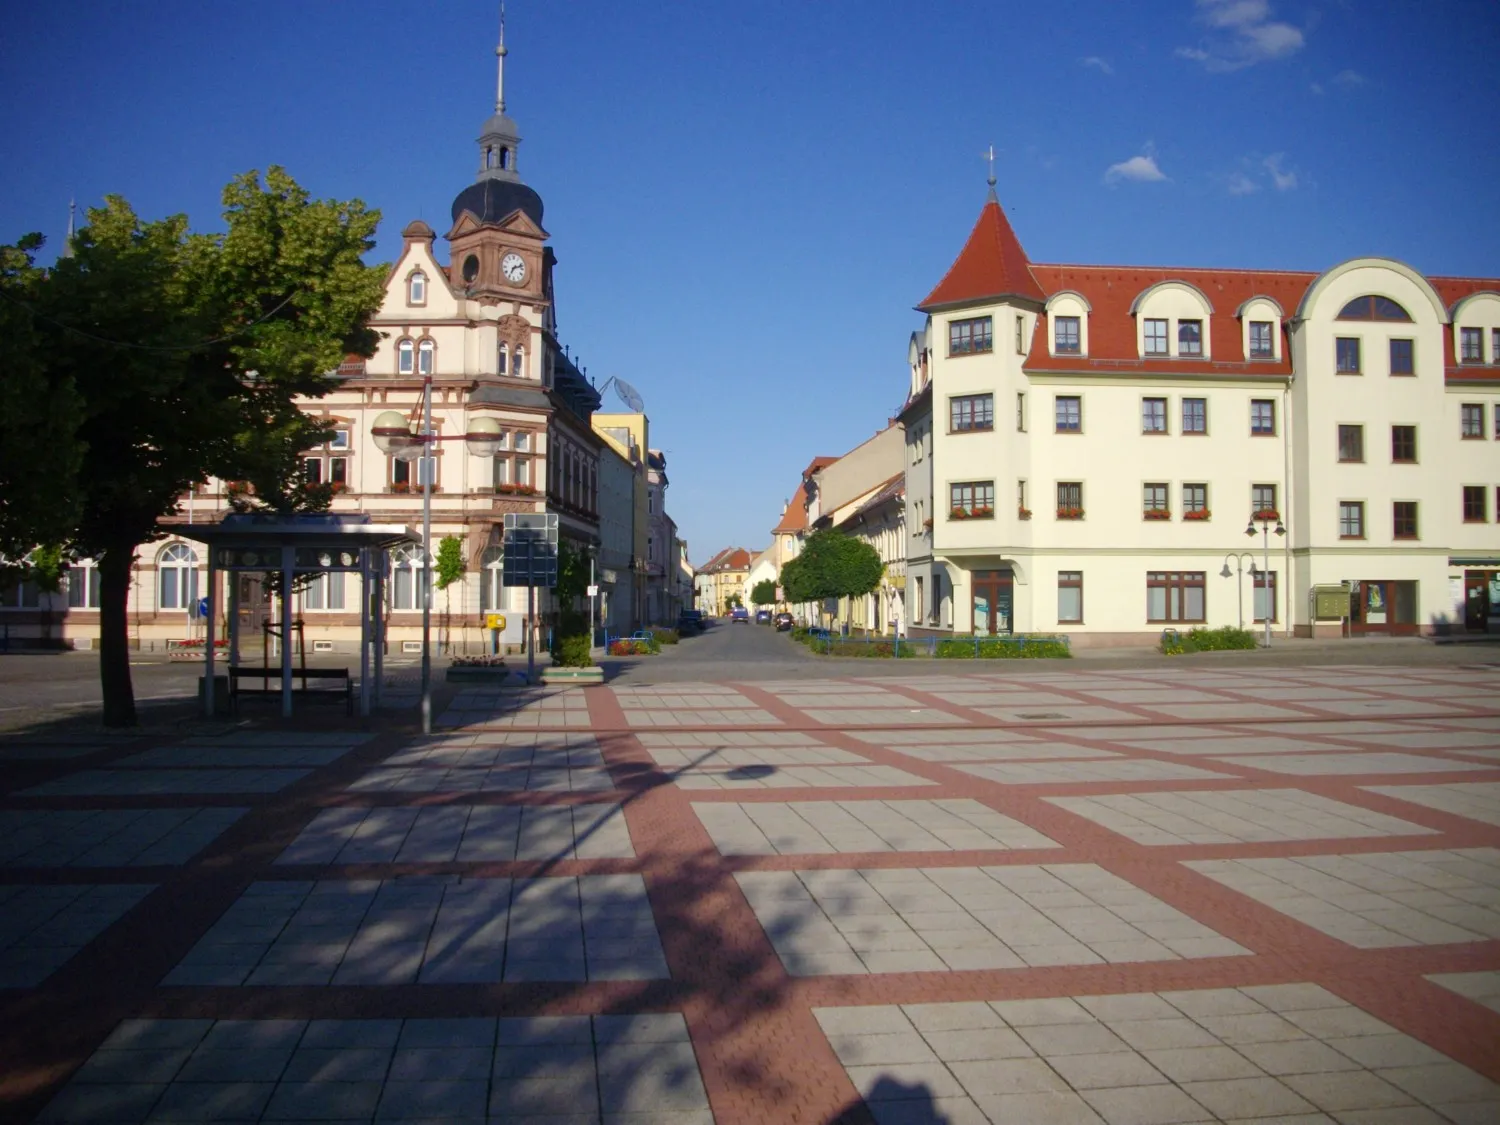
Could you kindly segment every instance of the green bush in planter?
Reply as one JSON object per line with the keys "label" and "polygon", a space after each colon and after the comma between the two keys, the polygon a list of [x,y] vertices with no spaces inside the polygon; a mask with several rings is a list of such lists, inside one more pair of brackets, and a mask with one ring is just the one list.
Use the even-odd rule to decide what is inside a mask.
{"label": "green bush in planter", "polygon": [[662,645],[673,645],[679,643],[680,639],[679,633],[676,629],[658,626],[652,626],[649,631],[653,637]]}
{"label": "green bush in planter", "polygon": [[593,664],[591,653],[591,639],[587,633],[561,636],[555,640],[552,654],[554,663],[562,667],[578,668],[589,667]]}
{"label": "green bush in planter", "polygon": [[1258,644],[1254,633],[1249,630],[1225,626],[1217,629],[1195,628],[1189,631],[1185,640],[1189,651],[1207,651],[1252,650],[1257,648]]}

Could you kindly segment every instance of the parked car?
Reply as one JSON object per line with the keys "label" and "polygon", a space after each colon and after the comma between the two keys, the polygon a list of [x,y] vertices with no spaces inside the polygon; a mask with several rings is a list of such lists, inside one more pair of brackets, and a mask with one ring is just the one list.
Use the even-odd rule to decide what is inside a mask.
{"label": "parked car", "polygon": [[705,620],[700,610],[681,610],[677,623],[677,628],[680,634],[699,633],[705,631]]}
{"label": "parked car", "polygon": [[788,612],[781,612],[776,614],[773,619],[773,624],[776,631],[789,631],[795,626],[795,621],[792,615]]}
{"label": "parked car", "polygon": [[747,608],[743,606],[736,606],[732,608],[729,616],[732,623],[749,623],[750,619],[750,614]]}
{"label": "parked car", "polygon": [[766,609],[758,609],[755,614],[755,621],[758,625],[772,622],[772,612]]}

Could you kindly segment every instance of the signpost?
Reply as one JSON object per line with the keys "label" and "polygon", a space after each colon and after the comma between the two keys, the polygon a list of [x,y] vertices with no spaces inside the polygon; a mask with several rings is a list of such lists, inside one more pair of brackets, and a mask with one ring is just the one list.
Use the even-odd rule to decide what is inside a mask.
{"label": "signpost", "polygon": [[535,619],[535,588],[553,588],[557,583],[559,527],[557,513],[505,513],[504,523],[502,585],[509,587],[523,586],[527,588],[527,620],[528,683],[535,681],[535,647],[537,633]]}

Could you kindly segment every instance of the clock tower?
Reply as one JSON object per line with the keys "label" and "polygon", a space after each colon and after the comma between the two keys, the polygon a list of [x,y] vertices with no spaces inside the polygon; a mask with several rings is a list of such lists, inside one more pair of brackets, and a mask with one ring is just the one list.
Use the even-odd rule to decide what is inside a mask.
{"label": "clock tower", "polygon": [[447,236],[451,247],[449,271],[452,288],[485,306],[517,301],[536,306],[546,304],[545,276],[550,266],[550,253],[546,247],[542,199],[518,175],[518,154],[521,138],[515,121],[505,112],[504,67],[507,54],[502,17],[500,40],[497,49],[497,95],[493,114],[483,124],[478,141],[480,160],[475,182],[457,195],[452,206],[453,224]]}

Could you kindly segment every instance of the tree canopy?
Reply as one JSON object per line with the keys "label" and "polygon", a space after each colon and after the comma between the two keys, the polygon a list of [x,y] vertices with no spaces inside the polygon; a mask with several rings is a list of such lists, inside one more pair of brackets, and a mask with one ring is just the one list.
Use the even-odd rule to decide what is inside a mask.
{"label": "tree canopy", "polygon": [[788,601],[801,603],[868,594],[878,588],[884,568],[875,549],[865,542],[835,531],[825,529],[813,533],[807,540],[801,553],[782,567],[780,583]]}
{"label": "tree canopy", "polygon": [[[126,610],[131,560],[137,547],[167,533],[157,521],[173,515],[189,487],[210,477],[252,483],[257,505],[289,512],[326,507],[326,497],[304,486],[299,455],[322,440],[324,426],[298,408],[299,399],[320,397],[338,385],[334,371],[348,353],[372,355],[378,336],[366,323],[382,301],[384,269],[364,264],[380,216],[357,201],[313,200],[285,171],[276,167],[234,178],[223,193],[225,231],[193,234],[184,215],[146,222],[118,195],[92,210],[70,249],[44,277],[30,263],[40,239],[31,235],[0,251],[0,284],[14,300],[1,302],[6,327],[20,323],[16,342],[6,333],[7,376],[0,401],[0,496],[35,489],[20,503],[0,502],[0,551],[28,543],[57,543],[98,561],[101,587],[100,663],[106,725],[130,725],[136,720],[127,651]],[[18,385],[37,395],[31,414],[50,410],[51,455],[16,477],[26,445],[11,446],[11,426],[29,424],[7,409]],[[24,373],[19,384],[10,380],[13,347]]]}
{"label": "tree canopy", "polygon": [[754,585],[750,593],[750,600],[752,604],[759,606],[770,605],[776,603],[776,582],[772,579],[764,579]]}

